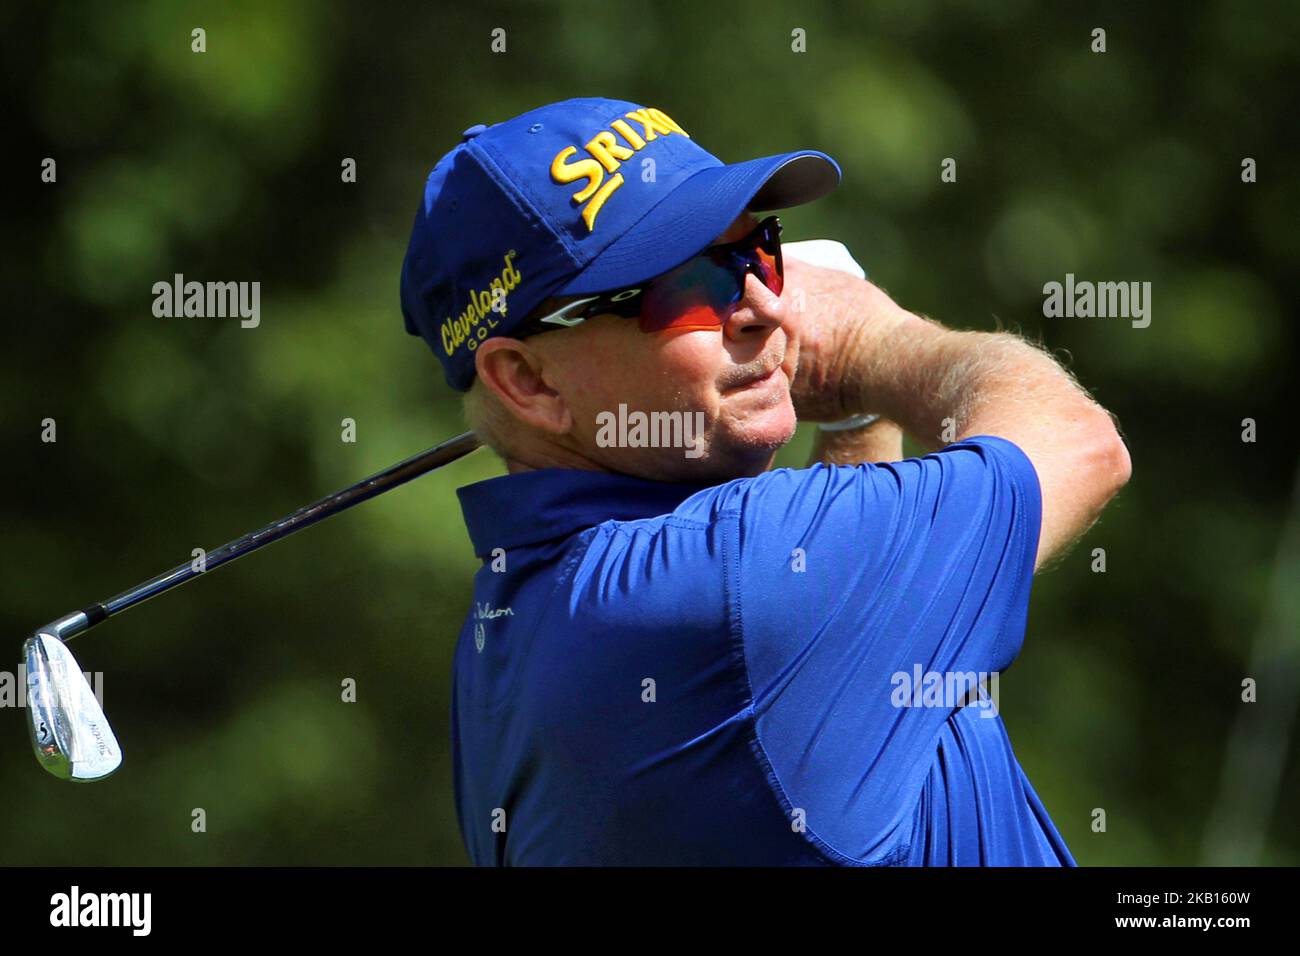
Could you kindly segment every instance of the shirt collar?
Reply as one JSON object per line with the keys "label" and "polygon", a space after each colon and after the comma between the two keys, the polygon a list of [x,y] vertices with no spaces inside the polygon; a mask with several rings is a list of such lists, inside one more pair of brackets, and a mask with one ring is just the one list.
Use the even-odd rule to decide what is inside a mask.
{"label": "shirt collar", "polygon": [[613,473],[555,468],[548,468],[504,475],[459,488],[457,493],[475,554],[484,559],[496,548],[508,549],[562,537],[609,520],[633,520],[666,514],[708,484],[667,483]]}

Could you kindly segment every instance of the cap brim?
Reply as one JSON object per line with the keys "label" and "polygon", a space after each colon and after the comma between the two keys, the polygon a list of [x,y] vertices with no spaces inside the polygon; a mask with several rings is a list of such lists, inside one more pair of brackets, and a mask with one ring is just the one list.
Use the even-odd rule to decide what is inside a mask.
{"label": "cap brim", "polygon": [[840,183],[840,169],[833,159],[820,151],[806,150],[713,167],[695,173],[655,205],[633,228],[612,243],[570,282],[553,294],[557,296],[582,295],[628,287],[668,271],[713,243],[743,211],[784,209],[814,201],[831,192]]}

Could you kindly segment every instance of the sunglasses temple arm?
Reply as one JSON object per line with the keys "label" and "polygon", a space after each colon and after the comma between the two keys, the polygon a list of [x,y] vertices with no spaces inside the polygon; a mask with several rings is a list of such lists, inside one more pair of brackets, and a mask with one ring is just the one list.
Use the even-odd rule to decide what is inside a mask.
{"label": "sunglasses temple arm", "polygon": [[583,319],[574,320],[567,320],[567,315],[598,300],[601,296],[590,296],[575,301],[537,320],[542,323],[560,325],[567,325],[576,324]]}

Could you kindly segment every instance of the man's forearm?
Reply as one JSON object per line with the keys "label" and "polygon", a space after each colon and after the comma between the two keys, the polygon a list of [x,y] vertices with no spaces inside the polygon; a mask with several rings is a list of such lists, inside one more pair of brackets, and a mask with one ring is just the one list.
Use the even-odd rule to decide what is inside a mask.
{"label": "man's forearm", "polygon": [[828,431],[817,429],[808,465],[815,463],[855,465],[864,462],[876,462],[897,461],[903,459],[903,430],[895,423],[883,417],[864,427],[840,431]]}
{"label": "man's forearm", "polygon": [[893,421],[925,447],[934,448],[973,433],[970,429],[983,421],[1014,418],[1023,430],[1060,421],[1061,403],[1095,405],[1080,386],[1049,354],[1014,334],[957,331],[902,309],[880,290],[872,286],[856,293],[865,320],[844,323],[833,370],[845,409],[878,413]]}
{"label": "man's forearm", "polygon": [[1047,352],[1013,334],[957,331],[903,310],[881,290],[861,279],[817,275],[808,284],[835,291],[819,312],[810,315],[801,330],[810,347],[792,392],[804,416],[830,420],[862,412],[875,412],[894,422],[926,448],[934,448],[977,434],[997,435],[1018,445],[1034,465],[1042,493],[1042,520],[1038,558],[1040,565],[1080,535],[1128,479],[1132,465],[1113,420]]}
{"label": "man's forearm", "polygon": [[1025,414],[1050,414],[1048,409],[1031,401],[1032,396],[1076,389],[1066,373],[1049,357],[1017,337],[1003,333],[966,332],[949,329],[929,319],[908,315],[878,338],[853,337],[844,349],[842,386],[848,406],[868,408],[895,420],[925,448],[935,448],[969,434],[968,426],[978,419],[977,411],[1000,405],[1014,408]]}

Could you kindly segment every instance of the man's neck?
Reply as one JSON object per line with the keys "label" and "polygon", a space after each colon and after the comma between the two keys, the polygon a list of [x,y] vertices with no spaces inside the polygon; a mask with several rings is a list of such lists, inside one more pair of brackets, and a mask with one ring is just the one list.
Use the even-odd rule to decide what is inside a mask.
{"label": "man's neck", "polygon": [[552,446],[539,449],[530,449],[520,457],[506,456],[505,461],[508,472],[512,474],[547,468],[557,468],[588,471],[607,472],[611,470],[579,453],[563,447]]}
{"label": "man's neck", "polygon": [[721,483],[738,477],[753,477],[770,469],[774,465],[775,454],[770,455],[765,463],[755,462],[749,467],[728,469],[724,475],[716,473],[706,467],[682,473],[643,474],[633,471],[622,471],[604,466],[577,453],[564,451],[543,455],[529,455],[526,460],[506,455],[504,460],[508,473],[514,474],[547,468],[556,468],[598,472],[612,474],[629,474],[655,481],[707,484]]}

